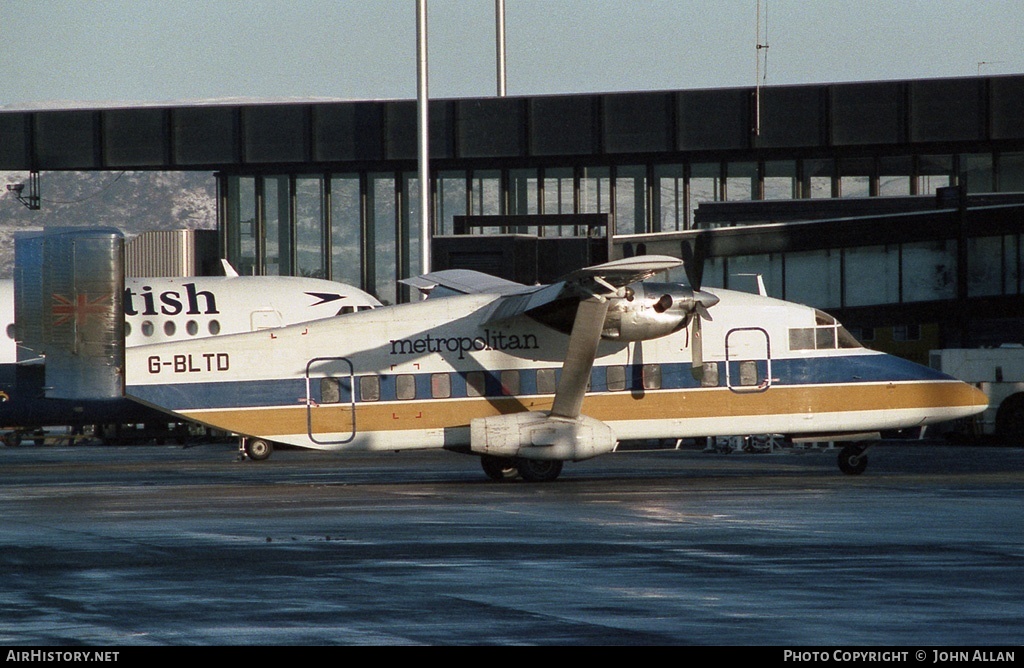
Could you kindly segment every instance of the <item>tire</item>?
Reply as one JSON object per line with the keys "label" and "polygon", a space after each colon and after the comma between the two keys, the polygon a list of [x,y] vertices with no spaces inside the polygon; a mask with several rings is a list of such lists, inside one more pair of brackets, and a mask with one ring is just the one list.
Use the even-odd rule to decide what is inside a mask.
{"label": "tire", "polygon": [[1003,444],[1010,445],[1024,445],[1024,394],[1015,394],[1004,400],[999,406],[996,417],[996,435]]}
{"label": "tire", "polygon": [[868,459],[864,452],[865,448],[857,446],[847,446],[842,449],[838,456],[838,466],[843,473],[849,475],[858,475],[864,472],[868,463]]}
{"label": "tire", "polygon": [[21,432],[14,431],[4,434],[2,438],[4,445],[8,447],[18,447],[22,441]]}
{"label": "tire", "polygon": [[247,439],[244,447],[246,455],[251,459],[255,461],[263,461],[269,458],[273,451],[273,447],[272,442],[262,439]]}
{"label": "tire", "polygon": [[513,459],[491,455],[481,455],[481,464],[485,473],[491,480],[502,481],[512,479],[518,476],[519,472]]}
{"label": "tire", "polygon": [[563,464],[562,460],[541,460],[523,459],[521,458],[516,460],[516,467],[520,475],[525,481],[532,482],[551,482],[558,478],[562,470]]}

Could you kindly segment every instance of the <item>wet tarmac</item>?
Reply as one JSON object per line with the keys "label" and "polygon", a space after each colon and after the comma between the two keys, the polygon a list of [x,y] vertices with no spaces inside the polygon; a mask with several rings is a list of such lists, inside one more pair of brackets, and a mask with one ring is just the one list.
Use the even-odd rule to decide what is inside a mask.
{"label": "wet tarmac", "polygon": [[282,450],[265,462],[237,462],[233,446],[30,446],[0,450],[0,645],[114,645],[532,644],[895,645],[1019,645],[1024,639],[1024,448],[878,445],[865,475],[844,476],[831,453],[718,455],[694,451],[622,453],[568,466],[555,484],[489,483],[475,458],[448,453],[341,456]]}

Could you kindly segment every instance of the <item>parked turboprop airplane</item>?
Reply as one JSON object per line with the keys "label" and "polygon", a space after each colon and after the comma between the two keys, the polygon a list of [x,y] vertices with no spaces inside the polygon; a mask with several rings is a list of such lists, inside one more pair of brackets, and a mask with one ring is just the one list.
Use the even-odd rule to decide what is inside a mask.
{"label": "parked turboprop airplane", "polygon": [[[699,270],[688,286],[644,281],[682,262],[666,256],[639,256],[583,269],[550,286],[525,286],[471,271],[439,271],[407,282],[433,292],[429,299],[263,332],[127,348],[125,393],[140,402],[240,436],[266,450],[272,441],[337,452],[440,448],[479,455],[486,474],[496,479],[514,472],[531,481],[555,480],[565,463],[614,451],[618,440],[753,434],[820,435],[820,440],[866,438],[877,431],[913,427],[971,415],[985,409],[986,397],[973,387],[932,370],[861,346],[835,319],[819,310],[758,295],[700,287]],[[864,440],[843,449],[838,462],[845,473],[861,473],[866,465]]]}
{"label": "parked turboprop airplane", "polygon": [[[366,292],[344,284],[315,278],[239,276],[227,265],[228,277],[126,278],[124,292],[124,327],[127,346],[256,331],[380,307],[380,302]],[[43,398],[44,368],[38,354],[22,349],[22,364],[17,364],[14,281],[2,279],[0,286],[0,316],[6,328],[0,351],[0,427],[18,429],[4,437],[12,443],[25,431],[44,426],[62,425],[79,426],[89,424],[167,422],[167,416],[135,402],[123,400],[76,400]],[[88,316],[90,305],[72,297],[53,295],[52,316],[56,325]]]}

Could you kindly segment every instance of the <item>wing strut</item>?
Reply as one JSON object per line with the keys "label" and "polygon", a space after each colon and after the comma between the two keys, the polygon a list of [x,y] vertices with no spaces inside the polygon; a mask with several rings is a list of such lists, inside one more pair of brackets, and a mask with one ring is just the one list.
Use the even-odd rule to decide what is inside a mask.
{"label": "wing strut", "polygon": [[552,416],[575,419],[579,416],[606,317],[610,303],[606,298],[596,296],[581,301],[578,306],[560,379],[557,387],[551,412]]}

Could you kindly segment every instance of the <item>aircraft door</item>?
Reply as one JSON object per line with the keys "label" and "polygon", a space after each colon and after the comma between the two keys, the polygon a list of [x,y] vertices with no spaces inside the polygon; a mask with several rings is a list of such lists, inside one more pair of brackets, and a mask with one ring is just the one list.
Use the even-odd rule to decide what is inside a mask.
{"label": "aircraft door", "polygon": [[279,311],[271,309],[261,309],[252,311],[250,316],[251,324],[251,331],[257,331],[267,329],[280,327],[284,325],[282,314]]}
{"label": "aircraft door", "polygon": [[726,378],[728,387],[735,392],[764,392],[771,386],[772,376],[770,346],[770,339],[766,330],[757,327],[731,329],[726,336]]}
{"label": "aircraft door", "polygon": [[355,418],[354,367],[349,359],[341,357],[320,357],[309,360],[305,370],[307,431],[311,441],[318,444],[339,444],[351,442],[355,435]]}

